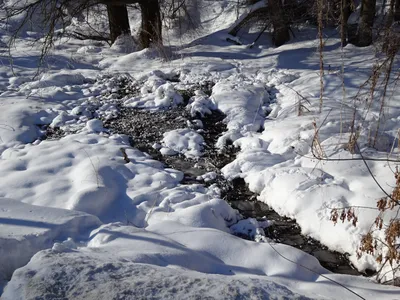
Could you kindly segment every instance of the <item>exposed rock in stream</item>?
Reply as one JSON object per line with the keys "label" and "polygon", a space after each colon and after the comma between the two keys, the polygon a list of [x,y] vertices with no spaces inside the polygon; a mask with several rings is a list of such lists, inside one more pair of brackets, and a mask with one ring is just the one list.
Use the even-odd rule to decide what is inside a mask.
{"label": "exposed rock in stream", "polygon": [[66,135],[66,134],[63,130],[58,127],[54,128],[48,125],[38,125],[39,128],[42,132],[41,140],[56,140],[61,138]]}
{"label": "exposed rock in stream", "polygon": [[155,159],[163,162],[169,167],[182,171],[185,174],[183,183],[198,182],[196,178],[208,172],[218,170],[231,161],[235,150],[232,146],[227,146],[225,150],[221,152],[214,147],[216,137],[226,130],[226,125],[222,122],[225,117],[221,112],[216,111],[211,115],[202,118],[203,127],[200,132],[206,143],[203,156],[195,160],[186,158],[182,155],[168,156],[162,156],[158,150],[153,147],[153,145],[159,143],[163,136],[163,133],[174,129],[190,127],[197,129],[194,120],[182,105],[181,106],[173,109],[153,112],[133,108],[121,107],[117,118],[105,122],[105,126],[114,132],[128,135],[131,140],[131,145],[136,148],[151,155]]}

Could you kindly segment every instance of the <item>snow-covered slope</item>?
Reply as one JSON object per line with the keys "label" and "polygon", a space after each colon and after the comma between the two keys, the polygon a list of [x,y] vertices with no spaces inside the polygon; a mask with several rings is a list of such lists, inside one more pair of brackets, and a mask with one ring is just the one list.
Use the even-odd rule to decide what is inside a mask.
{"label": "snow-covered slope", "polygon": [[[232,1],[211,1],[199,17],[205,24],[200,38],[182,46],[182,40],[166,35],[168,61],[161,59],[160,49],[148,49],[126,54],[103,43],[65,39],[57,45],[48,60],[46,73],[34,78],[40,51],[29,47],[30,35],[16,42],[12,72],[5,46],[0,42],[0,169],[2,176],[0,191],[0,201],[0,292],[4,288],[2,299],[68,298],[73,299],[132,299],[145,298],[164,299],[207,298],[224,299],[243,298],[356,299],[356,295],[328,278],[346,286],[366,299],[397,299],[400,293],[399,289],[374,283],[371,279],[334,274],[321,267],[315,258],[297,249],[260,238],[258,243],[241,239],[231,234],[230,227],[242,218],[222,198],[216,186],[205,187],[199,184],[181,184],[183,173],[169,168],[129,145],[128,137],[105,130],[100,119],[107,120],[119,112],[116,102],[119,86],[115,79],[121,72],[142,85],[137,94],[123,100],[124,105],[157,111],[183,103],[178,89],[208,81],[215,83],[210,96],[198,92],[187,108],[192,114],[209,112],[210,108],[217,108],[226,114],[227,131],[220,137],[216,146],[220,148],[231,142],[240,149],[235,160],[221,170],[227,179],[243,178],[257,197],[281,214],[296,219],[305,234],[312,236],[332,249],[349,253],[353,264],[361,270],[380,267],[372,255],[356,256],[361,238],[374,222],[377,212],[371,209],[384,194],[375,184],[362,160],[341,160],[361,157],[349,153],[345,148],[354,111],[352,98],[369,76],[375,57],[372,47],[360,49],[350,45],[341,50],[338,37],[327,38],[324,52],[325,66],[323,108],[319,114],[319,66],[315,29],[303,28],[288,45],[273,49],[263,38],[252,48],[226,42],[226,30],[235,20],[237,14]],[[373,103],[366,111],[361,104],[355,115],[366,115],[365,122],[359,122],[359,145],[365,156],[385,159],[389,151],[396,158],[399,150],[390,148],[396,140],[400,109],[399,86],[390,86],[390,95],[385,111],[385,122],[374,150],[368,147],[368,138],[378,122],[379,104]],[[191,129],[184,128],[167,132],[159,142],[165,154],[180,152],[194,159],[202,154],[204,139]],[[385,161],[367,161],[371,171],[389,193],[394,184],[393,165]],[[330,219],[332,208],[355,206],[358,222],[356,227],[349,223],[334,224]],[[41,141],[44,126],[65,131],[65,137]],[[318,127],[318,149],[335,161],[318,161],[313,156],[312,147]],[[180,82],[172,82],[168,76],[178,76]],[[0,39],[7,41],[7,32],[3,31]],[[385,218],[393,217],[394,213],[389,211]]]}
{"label": "snow-covered slope", "polygon": [[[69,241],[62,244],[56,244],[52,250],[41,251],[24,267],[17,270],[4,292],[2,299],[35,299],[35,297],[52,297],[56,295],[76,299],[106,299],[118,297],[124,299],[150,298],[155,299],[234,299],[238,297],[260,299],[291,299],[352,298],[351,293],[335,285],[313,272],[325,273],[327,277],[350,286],[356,292],[368,298],[384,297],[385,290],[389,299],[398,290],[376,285],[372,286],[368,280],[349,276],[328,274],[313,257],[291,247],[277,244],[257,243],[245,241],[216,229],[184,226],[180,223],[166,221],[142,229],[117,223],[105,225],[92,232],[87,247],[78,247]],[[311,272],[296,264],[304,265],[315,271]],[[281,255],[291,260],[282,260]]]}
{"label": "snow-covered slope", "polygon": [[87,238],[90,231],[102,224],[97,217],[80,212],[25,204],[18,201],[0,197],[0,282],[4,280],[9,280],[14,270],[25,265],[35,253],[41,250],[52,247],[55,241],[62,241],[68,238],[79,239],[83,239]]}

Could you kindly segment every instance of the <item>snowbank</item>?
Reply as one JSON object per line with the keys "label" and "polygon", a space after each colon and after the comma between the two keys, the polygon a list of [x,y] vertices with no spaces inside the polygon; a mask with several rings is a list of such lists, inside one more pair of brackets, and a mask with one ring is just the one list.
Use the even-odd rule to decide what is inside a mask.
{"label": "snowbank", "polygon": [[91,239],[87,246],[76,249],[74,245],[60,249],[47,250],[37,253],[28,264],[15,272],[12,279],[5,289],[2,299],[32,299],[37,296],[68,297],[83,299],[90,297],[105,299],[118,296],[127,299],[134,299],[138,297],[172,299],[181,298],[192,298],[208,296],[212,299],[231,299],[237,297],[254,297],[257,299],[274,298],[328,299],[351,298],[350,292],[281,257],[283,255],[296,262],[337,281],[351,285],[353,290],[365,297],[386,297],[381,291],[385,290],[389,293],[388,299],[395,294],[396,289],[377,285],[373,286],[365,279],[342,275],[330,274],[320,266],[315,258],[291,247],[277,244],[269,245],[246,241],[216,229],[190,227],[174,222],[161,222],[142,229],[116,223],[102,226],[91,233]]}
{"label": "snowbank", "polygon": [[[118,261],[89,252],[69,252],[58,254],[41,252],[33,258],[30,264],[16,272],[15,277],[9,284],[2,297],[5,300],[12,300],[33,299],[37,297],[51,297],[57,295],[69,298],[82,299],[94,298],[99,299],[109,299],[115,297],[123,299],[181,299],[201,297],[209,299],[231,299],[239,296],[247,299],[257,297],[265,299],[278,299],[278,297],[309,299],[294,293],[285,286],[269,280],[254,278],[235,278],[212,274],[205,276],[197,272],[189,270],[138,263],[133,264],[126,261]],[[55,288],[56,292],[49,292]],[[57,280],[53,280],[57,274]]]}
{"label": "snowbank", "polygon": [[41,250],[52,247],[54,242],[58,240],[61,241],[69,237],[76,239],[83,239],[88,237],[89,231],[101,225],[100,221],[97,217],[80,212],[30,205],[14,200],[4,198],[0,198],[0,279],[5,279],[9,280],[14,270],[25,265],[35,253]]}
{"label": "snowbank", "polygon": [[205,143],[202,136],[191,129],[186,128],[184,129],[178,129],[163,133],[162,147],[159,151],[164,155],[175,155],[179,153],[184,155],[189,158],[194,158],[198,157],[202,155],[202,151]]}
{"label": "snowbank", "polygon": [[[226,114],[228,131],[220,137],[217,146],[221,148],[230,142],[241,149],[235,160],[222,170],[227,179],[243,177],[252,191],[259,194],[259,200],[265,202],[281,214],[295,218],[305,233],[321,241],[332,249],[352,253],[351,260],[360,269],[380,267],[371,255],[357,260],[354,254],[362,234],[369,230],[377,212],[357,208],[358,227],[346,223],[334,225],[329,218],[332,207],[374,207],[383,194],[373,182],[362,161],[318,162],[313,159],[311,147],[318,126],[318,139],[324,153],[334,159],[360,158],[344,149],[353,115],[353,97],[370,73],[371,65],[376,58],[370,48],[338,47],[340,41],[332,36],[326,40],[324,56],[326,69],[322,114],[317,113],[319,104],[319,64],[314,31],[300,31],[296,40],[276,49],[269,48],[268,43],[258,44],[251,49],[226,43],[226,29],[236,18],[236,2],[215,1],[206,5],[198,16],[204,24],[202,35],[219,31],[182,47],[181,40],[172,41],[180,48],[148,49],[124,55],[120,44],[108,50],[99,43],[63,39],[47,62],[48,72],[33,81],[40,52],[27,46],[37,33],[24,31],[26,39],[17,41],[13,75],[5,55],[0,64],[0,154],[0,196],[16,200],[0,200],[0,247],[1,281],[8,280],[14,268],[23,267],[15,271],[2,299],[28,299],[37,297],[104,298],[188,298],[202,295],[217,298],[268,298],[272,297],[347,299],[350,293],[317,274],[304,269],[303,265],[349,286],[365,298],[392,299],[398,295],[398,289],[376,285],[367,279],[331,274],[321,267],[315,258],[288,246],[270,243],[262,234],[260,221],[244,220],[221,198],[217,188],[194,184],[182,185],[183,172],[170,169],[129,145],[127,137],[113,135],[104,129],[101,122],[117,115],[119,84],[132,78],[133,85],[127,87],[127,97],[118,102],[136,108],[155,110],[167,109],[184,103],[179,90],[191,84],[214,86],[210,97],[197,91],[187,108],[192,116],[206,114],[216,107]],[[369,111],[357,110],[360,149],[372,157],[384,158],[397,134],[399,117],[399,92],[390,89],[391,94],[376,149],[367,148],[369,138],[379,122],[378,103],[372,103]],[[188,128],[167,133],[163,146],[172,151],[200,155],[202,140]],[[389,192],[394,183],[393,174],[386,162],[369,162],[370,170]],[[70,135],[54,141],[39,141],[41,125],[60,128]],[[100,226],[101,222],[108,223],[93,231],[87,244],[77,243],[91,226]],[[237,238],[230,233],[248,233],[264,243],[255,243]],[[161,61],[166,53],[171,61]],[[343,96],[342,81],[347,89]],[[385,221],[394,215],[386,213]]]}
{"label": "snowbank", "polygon": [[244,136],[248,132],[253,132],[259,130],[263,125],[265,114],[265,106],[270,100],[268,92],[265,85],[247,82],[241,78],[233,76],[216,84],[213,88],[212,98],[216,104],[217,108],[227,115],[226,119],[224,120],[227,124],[228,131],[221,137],[219,139],[217,146],[221,148],[225,145],[228,140],[233,142],[240,137]]}

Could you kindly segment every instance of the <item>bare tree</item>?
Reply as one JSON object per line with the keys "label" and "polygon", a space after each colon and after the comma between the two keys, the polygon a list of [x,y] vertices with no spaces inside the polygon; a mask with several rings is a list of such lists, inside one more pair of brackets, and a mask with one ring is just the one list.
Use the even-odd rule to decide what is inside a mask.
{"label": "bare tree", "polygon": [[340,15],[341,33],[341,46],[344,47],[347,45],[348,37],[348,20],[352,11],[352,9],[351,0],[341,0],[340,7],[340,11],[341,11]]}
{"label": "bare tree", "polygon": [[375,15],[376,7],[376,0],[362,0],[361,7],[360,17],[357,32],[357,37],[355,41],[355,45],[361,47],[368,46],[372,44],[373,36],[373,27]]}
{"label": "bare tree", "polygon": [[117,38],[121,35],[126,34],[131,34],[129,22],[127,6],[125,5],[107,5],[107,10],[109,22],[110,34],[111,43],[114,43]]}
{"label": "bare tree", "polygon": [[[162,44],[162,33],[161,16],[160,9],[159,0],[98,0],[99,3],[105,4],[109,6],[111,5],[113,6],[133,4],[139,4],[141,10],[141,14],[142,18],[141,27],[139,35],[139,39],[142,47],[147,48],[153,43],[156,44]],[[89,0],[83,0],[86,1],[91,1]]]}
{"label": "bare tree", "polygon": [[22,0],[17,0],[11,4],[0,1],[0,9],[5,11],[6,18],[11,19],[17,16],[22,16],[22,20],[12,34],[12,41],[16,38],[24,26],[34,21],[41,24],[43,36],[43,54],[47,53],[49,49],[53,46],[55,39],[64,33],[66,28],[70,24],[66,12],[71,16],[75,16],[80,14],[84,11],[98,5],[106,5],[109,19],[110,37],[111,41],[115,41],[118,36],[122,34],[130,33],[127,5],[132,4],[139,4],[142,15],[142,22],[140,32],[140,40],[144,48],[149,47],[153,42],[158,44],[162,42],[161,22],[159,0],[55,0],[34,0],[30,1]]}
{"label": "bare tree", "polygon": [[394,13],[394,21],[400,21],[400,0],[396,0],[395,4]]}
{"label": "bare tree", "polygon": [[139,2],[141,10],[142,19],[140,32],[139,39],[142,47],[147,48],[152,44],[150,43],[158,44],[162,44],[162,27],[160,10],[159,1],[157,0],[145,0]]}
{"label": "bare tree", "polygon": [[290,40],[289,27],[288,23],[286,20],[286,14],[284,12],[281,0],[269,0],[268,6],[263,6],[256,9],[250,12],[233,27],[229,32],[230,35],[236,36],[240,30],[251,27],[258,24],[262,24],[263,28],[256,40],[257,41],[263,31],[272,26],[273,27],[272,38],[274,45],[278,47]]}
{"label": "bare tree", "polygon": [[289,28],[285,18],[285,14],[283,13],[282,2],[281,0],[269,0],[268,2],[270,9],[270,17],[272,22],[273,28],[273,34],[272,34],[274,45],[278,47],[290,40]]}

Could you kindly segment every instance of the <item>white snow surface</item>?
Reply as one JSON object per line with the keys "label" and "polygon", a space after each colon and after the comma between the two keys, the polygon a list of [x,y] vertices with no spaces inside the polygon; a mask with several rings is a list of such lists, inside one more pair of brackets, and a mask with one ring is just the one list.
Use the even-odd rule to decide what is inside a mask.
{"label": "white snow surface", "polygon": [[189,158],[195,158],[201,156],[204,145],[204,140],[202,136],[193,130],[188,128],[178,129],[166,132],[163,135],[162,143],[162,147],[159,151],[164,155],[174,155],[179,153]]}
{"label": "white snow surface", "polygon": [[170,83],[163,83],[162,84],[163,80],[156,76],[150,76],[144,84],[141,89],[141,93],[140,97],[134,97],[126,100],[124,104],[127,106],[139,108],[156,109],[170,108],[174,107],[183,102],[182,96],[175,90],[174,86]]}
{"label": "white snow surface", "polygon": [[101,225],[100,220],[95,216],[75,211],[26,204],[15,200],[4,198],[0,198],[0,282],[3,280],[9,280],[14,270],[25,265],[36,252],[51,247],[56,240],[63,240],[69,237],[78,239],[87,237],[91,229],[95,228]]}
{"label": "white snow surface", "polygon": [[190,112],[190,114],[194,117],[198,115],[198,114],[203,117],[212,113],[212,110],[216,110],[216,106],[214,102],[203,92],[199,90],[198,90],[196,91],[195,92],[195,96],[191,97],[189,101],[189,106],[188,104],[187,108]]}
{"label": "white snow surface", "polygon": [[[0,294],[2,299],[30,299],[62,297],[74,299],[138,299],[143,298],[168,299],[208,297],[218,299],[248,298],[355,299],[356,295],[326,279],[331,278],[368,299],[398,299],[400,292],[398,288],[376,284],[372,279],[331,273],[321,267],[315,258],[295,248],[271,242],[261,234],[260,228],[267,225],[251,219],[245,220],[222,199],[217,188],[196,184],[182,185],[183,172],[170,169],[129,145],[128,137],[105,131],[102,122],[117,116],[118,79],[126,77],[140,83],[140,89],[135,96],[123,98],[124,105],[149,110],[169,109],[184,103],[179,91],[187,85],[209,81],[215,83],[210,96],[197,91],[187,107],[192,115],[207,115],[216,107],[226,115],[227,130],[215,145],[220,148],[231,142],[241,149],[234,161],[223,168],[222,173],[228,179],[243,178],[253,192],[279,213],[296,219],[304,234],[310,235],[334,250],[350,253],[350,259],[359,270],[380,268],[373,255],[355,256],[361,239],[377,216],[376,211],[362,207],[376,207],[376,201],[385,195],[376,185],[362,160],[316,161],[311,148],[317,126],[319,143],[326,157],[334,159],[360,158],[359,154],[351,154],[345,148],[354,111],[352,98],[369,76],[372,65],[376,59],[372,47],[359,48],[349,45],[341,50],[336,36],[327,40],[324,53],[325,65],[330,67],[323,77],[325,86],[322,112],[318,114],[319,102],[319,66],[314,29],[305,28],[296,34],[296,39],[279,48],[271,48],[268,42],[261,42],[252,48],[227,42],[225,29],[234,24],[237,12],[233,1],[213,1],[199,8],[199,18],[204,24],[199,37],[182,46],[181,39],[165,39],[167,61],[161,59],[160,49],[147,49],[134,52],[134,44],[120,43],[111,49],[104,43],[66,39],[57,44],[45,63],[46,71],[35,79],[40,51],[30,45],[37,33],[28,31],[16,42],[12,70],[5,46],[8,33],[1,26],[0,45],[0,169]],[[399,149],[391,148],[397,137],[400,109],[399,86],[390,86],[384,122],[374,148],[369,147],[369,141],[379,122],[379,104],[356,111],[360,133],[359,144],[364,156],[385,159],[389,153],[396,159]],[[165,133],[160,150],[166,154],[180,153],[194,159],[201,155],[203,140],[193,129],[183,128]],[[370,170],[389,194],[395,182],[392,170],[396,164],[385,161],[367,161]],[[330,219],[331,208],[357,206],[358,226],[345,222],[334,225]],[[63,130],[67,136],[42,141],[43,126]],[[250,233],[259,243],[238,238],[231,233]],[[383,270],[388,280],[394,277],[387,265]],[[383,217],[388,221],[396,213],[388,210]],[[343,81],[347,94],[343,98]],[[375,232],[376,236],[382,238],[382,232]],[[124,152],[131,162],[124,161]],[[343,65],[344,77],[339,73]],[[170,79],[179,77],[179,83]]]}
{"label": "white snow surface", "polygon": [[262,108],[269,100],[269,95],[266,89],[266,86],[261,84],[246,82],[242,76],[232,76],[227,79],[221,81],[214,86],[212,96],[217,108],[227,115],[225,121],[227,124],[228,131],[220,138],[217,144],[218,147],[222,147],[226,144],[227,140],[234,141],[240,137],[245,136],[247,132],[253,132],[259,130],[263,123],[265,114],[263,112]]}
{"label": "white snow surface", "polygon": [[90,119],[86,124],[86,129],[91,133],[97,132],[98,133],[104,131],[103,122],[101,120],[95,119]]}
{"label": "white snow surface", "polygon": [[[137,297],[170,299],[200,297],[208,296],[212,299],[231,299],[237,297],[245,297],[282,299],[318,299],[337,293],[337,289],[313,272],[306,272],[296,264],[281,259],[280,255],[285,255],[295,262],[306,265],[315,271],[324,273],[325,271],[312,256],[284,245],[274,244],[275,252],[270,245],[242,240],[222,231],[209,228],[201,229],[187,226],[174,222],[160,222],[143,229],[116,223],[104,225],[92,232],[87,246],[76,249],[74,244],[40,252],[34,256],[26,266],[17,270],[3,294],[3,299],[33,299],[38,296],[50,296],[55,288],[66,297],[73,297],[77,299],[120,297],[127,299],[136,299]],[[366,293],[371,297],[376,297],[384,287],[376,286],[374,290],[367,290],[366,286],[370,285],[367,280],[329,274],[325,274],[333,279],[358,285],[357,292]],[[290,279],[285,277],[290,273]]]}
{"label": "white snow surface", "polygon": [[249,237],[249,238],[258,242],[265,242],[266,240],[264,229],[265,228],[271,225],[272,222],[266,221],[257,221],[257,219],[253,218],[249,218],[247,219],[241,220],[237,223],[231,226],[230,228],[232,233],[236,235],[241,235]]}

